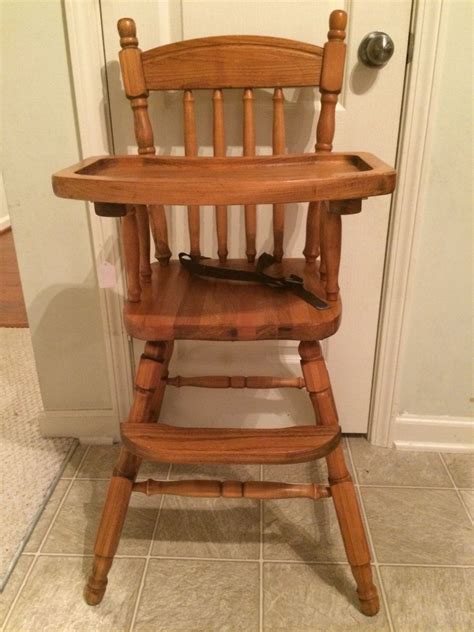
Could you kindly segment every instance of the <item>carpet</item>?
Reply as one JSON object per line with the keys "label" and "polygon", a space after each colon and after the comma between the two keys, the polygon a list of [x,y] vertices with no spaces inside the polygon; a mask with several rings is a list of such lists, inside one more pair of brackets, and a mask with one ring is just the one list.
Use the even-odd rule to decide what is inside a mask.
{"label": "carpet", "polygon": [[26,328],[0,328],[0,504],[2,508],[0,516],[0,590],[1,592],[32,530],[56,484],[67,461],[69,454],[76,444],[75,439],[43,438],[39,433],[38,415],[43,408],[32,348],[30,330]]}

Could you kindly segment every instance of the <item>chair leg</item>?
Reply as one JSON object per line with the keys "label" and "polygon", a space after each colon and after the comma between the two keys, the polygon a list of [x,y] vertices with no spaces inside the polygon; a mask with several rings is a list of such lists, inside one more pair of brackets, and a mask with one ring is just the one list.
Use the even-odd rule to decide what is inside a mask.
{"label": "chair leg", "polygon": [[[102,601],[107,585],[107,577],[117,550],[129,503],[133,485],[142,460],[123,447],[112,474],[96,538],[92,571],[84,590],[85,601],[90,605],[97,605]],[[128,418],[128,422],[148,422],[158,416],[165,389],[165,384],[162,378],[171,357],[172,343],[148,342],[145,347],[145,351],[141,358],[136,377],[134,399]]]}
{"label": "chair leg", "polygon": [[[347,557],[356,581],[361,610],[366,616],[374,616],[379,610],[379,600],[377,590],[373,582],[370,561],[370,555],[362,519],[353,483],[346,466],[342,446],[340,445],[326,457],[332,495]],[[313,406],[317,423],[323,425],[338,424],[337,413],[327,370],[319,342],[300,342],[299,350],[304,378]]]}

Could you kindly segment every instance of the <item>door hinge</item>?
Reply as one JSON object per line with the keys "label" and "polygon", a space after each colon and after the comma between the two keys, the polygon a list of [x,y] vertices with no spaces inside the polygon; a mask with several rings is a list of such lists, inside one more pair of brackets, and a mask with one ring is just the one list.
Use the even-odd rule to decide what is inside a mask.
{"label": "door hinge", "polygon": [[410,32],[409,35],[407,47],[407,51],[406,64],[407,64],[411,63],[413,58],[414,46],[415,36],[414,32]]}

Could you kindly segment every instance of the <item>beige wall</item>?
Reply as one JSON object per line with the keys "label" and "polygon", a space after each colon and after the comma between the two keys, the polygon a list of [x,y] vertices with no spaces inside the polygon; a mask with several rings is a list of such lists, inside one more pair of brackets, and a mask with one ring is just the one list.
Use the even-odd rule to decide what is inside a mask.
{"label": "beige wall", "polygon": [[2,1],[0,5],[2,22],[2,152],[1,165],[17,251],[45,410],[106,409],[111,406],[99,298],[86,210],[82,203],[63,200],[53,197],[50,181],[53,172],[79,160],[79,152],[69,68],[62,4],[60,0],[36,1]]}
{"label": "beige wall", "polygon": [[469,416],[472,410],[472,298],[472,8],[471,2],[445,2],[438,48],[438,63],[433,93],[428,164],[422,204],[422,216],[414,247],[414,261],[410,272],[409,305],[404,331],[404,350],[402,360],[399,411],[419,415]]}

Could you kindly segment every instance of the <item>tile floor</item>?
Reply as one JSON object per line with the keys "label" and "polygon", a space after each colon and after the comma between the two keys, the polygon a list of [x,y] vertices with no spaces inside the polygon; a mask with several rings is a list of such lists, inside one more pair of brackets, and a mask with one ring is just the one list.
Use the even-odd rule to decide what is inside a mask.
{"label": "tile floor", "polygon": [[[100,607],[87,607],[82,600],[82,587],[89,570],[94,535],[116,447],[78,447],[41,518],[4,592],[0,596],[0,624],[3,630],[18,632],[133,631],[274,632],[374,630],[463,632],[474,629],[471,617],[474,581],[472,522],[474,495],[474,456],[400,452],[371,447],[362,437],[345,440],[345,449],[360,495],[374,561],[375,578],[381,593],[382,611],[370,620],[359,613],[353,581],[345,557],[331,501],[289,500],[268,502],[134,496],[116,561],[110,575],[109,589]],[[294,466],[167,467],[150,464],[143,467],[142,476],[159,478],[204,477],[301,481],[324,481],[324,462]]]}

